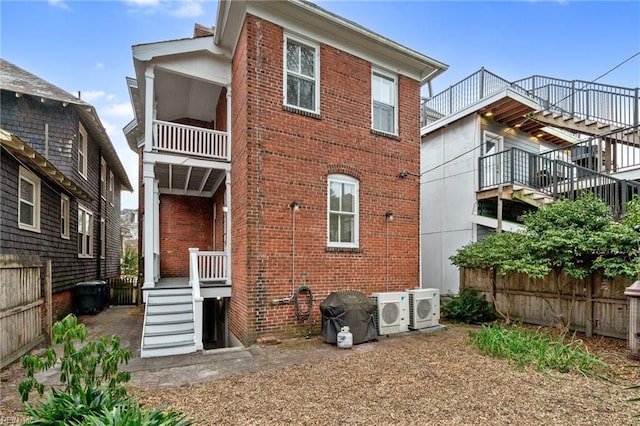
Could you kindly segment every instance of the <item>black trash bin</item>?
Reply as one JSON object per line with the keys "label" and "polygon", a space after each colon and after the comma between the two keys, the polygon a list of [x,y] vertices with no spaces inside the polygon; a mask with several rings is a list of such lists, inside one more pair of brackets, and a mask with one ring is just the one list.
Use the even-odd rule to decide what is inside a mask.
{"label": "black trash bin", "polygon": [[95,280],[91,281],[77,283],[74,289],[74,306],[76,314],[96,314],[102,311],[106,305],[106,281]]}

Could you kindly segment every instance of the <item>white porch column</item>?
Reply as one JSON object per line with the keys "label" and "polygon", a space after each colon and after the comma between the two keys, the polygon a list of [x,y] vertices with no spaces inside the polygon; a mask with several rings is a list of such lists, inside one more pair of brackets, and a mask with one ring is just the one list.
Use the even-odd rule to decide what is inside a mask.
{"label": "white porch column", "polygon": [[145,73],[145,139],[144,152],[151,152],[153,145],[153,122],[155,114],[154,82],[154,72],[155,64],[148,64]]}
{"label": "white porch column", "polygon": [[[155,184],[154,167],[153,163],[149,163],[143,162],[144,203],[143,246],[144,244],[144,283],[143,288],[153,288],[155,285],[155,245],[154,241],[155,237],[154,227],[156,204],[154,198],[154,190]],[[145,303],[147,294],[143,292]]]}
{"label": "white porch column", "polygon": [[228,284],[231,285],[231,227],[231,180],[230,171],[226,171],[225,187],[225,202],[227,207],[226,216],[226,231],[225,229],[226,234],[225,245],[224,250],[227,255],[227,263],[226,267]]}

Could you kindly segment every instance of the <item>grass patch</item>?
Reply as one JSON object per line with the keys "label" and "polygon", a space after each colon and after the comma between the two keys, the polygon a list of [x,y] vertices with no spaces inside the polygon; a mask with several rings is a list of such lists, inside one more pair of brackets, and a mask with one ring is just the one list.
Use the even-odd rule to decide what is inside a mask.
{"label": "grass patch", "polygon": [[516,327],[507,328],[497,325],[492,326],[482,326],[481,332],[470,332],[471,343],[483,352],[495,357],[505,358],[515,363],[519,366],[533,365],[540,371],[553,370],[565,373],[576,370],[586,376],[593,376],[608,368],[608,365],[595,356],[588,352],[587,348],[581,340],[575,339],[575,335],[569,337],[563,334],[555,337],[548,333]]}

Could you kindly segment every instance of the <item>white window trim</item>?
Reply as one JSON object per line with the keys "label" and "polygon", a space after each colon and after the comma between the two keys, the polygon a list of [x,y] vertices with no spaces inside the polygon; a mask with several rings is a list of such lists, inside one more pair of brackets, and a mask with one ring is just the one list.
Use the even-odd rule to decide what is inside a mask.
{"label": "white window trim", "polygon": [[106,223],[104,218],[101,218],[100,223],[100,245],[101,243],[100,251],[100,255],[101,259],[105,259],[106,255]]}
{"label": "white window trim", "polygon": [[[20,166],[19,171],[18,190],[17,194],[18,200],[18,217],[17,217],[19,229],[40,233],[41,232],[40,225],[40,216],[41,200],[40,196],[41,192],[41,181],[36,175],[29,170],[21,166]],[[25,224],[20,221],[21,215],[21,206],[23,202],[33,205],[33,225]],[[21,199],[21,189],[23,180],[29,182],[33,187],[33,202]]]}
{"label": "white window trim", "polygon": [[[326,225],[327,229],[327,247],[346,248],[359,248],[359,181],[355,178],[347,175],[337,174],[330,174],[327,179],[327,221]],[[330,205],[330,188],[332,182],[345,183],[355,185],[354,202],[354,242],[332,242],[330,239],[330,218],[331,214]]]}
{"label": "white window trim", "polygon": [[107,175],[108,177],[107,170],[107,166],[106,161],[103,156],[101,159],[100,174],[101,196],[102,199],[105,200],[107,199]]}
{"label": "white window trim", "polygon": [[78,239],[82,238],[82,251],[79,250],[78,255],[79,258],[93,258],[93,229],[94,225],[93,218],[93,214],[87,209],[83,207],[79,206],[78,209],[78,215],[83,214],[83,226],[86,220],[90,220],[89,233],[89,242],[88,247],[85,247],[86,240],[84,239],[86,234],[78,232]]}
{"label": "white window trim", "polygon": [[88,171],[88,144],[89,146],[88,140],[88,136],[87,132],[82,123],[79,123],[79,133],[84,141],[84,152],[80,148],[80,139],[78,139],[78,155],[83,154],[82,163],[78,162],[79,170],[79,174],[85,179],[87,179]]}
{"label": "white window trim", "polygon": [[[391,74],[382,70],[376,68],[372,68],[371,77],[371,127],[373,131],[389,134],[394,136],[398,136],[399,131],[398,130],[399,126],[398,121],[398,109],[399,111],[398,100],[399,99],[398,92],[399,89],[398,84],[398,79],[397,75]],[[373,87],[373,79],[374,75],[376,75],[387,78],[393,81],[394,86],[395,90],[393,92],[394,100],[393,98],[394,106],[394,129],[392,133],[390,133],[384,130],[374,128],[374,110]]]}
{"label": "white window trim", "polygon": [[70,211],[71,213],[70,204],[70,199],[67,195],[61,194],[61,223],[64,217],[64,229],[61,229],[61,238],[66,239],[70,239]]}
{"label": "white window trim", "polygon": [[112,171],[109,171],[109,175],[108,179],[109,179],[108,183],[109,199],[110,205],[113,206],[114,204],[115,197],[115,193],[114,188],[115,188],[114,179],[114,175]]}
{"label": "white window trim", "polygon": [[[315,114],[320,114],[320,45],[303,38],[286,33],[284,35],[283,52],[283,104],[287,107],[302,111],[306,111]],[[312,110],[295,105],[287,104],[287,77],[288,73],[287,66],[287,44],[288,40],[292,40],[296,42],[312,48],[315,50],[315,77],[314,75],[315,83],[315,108]]]}

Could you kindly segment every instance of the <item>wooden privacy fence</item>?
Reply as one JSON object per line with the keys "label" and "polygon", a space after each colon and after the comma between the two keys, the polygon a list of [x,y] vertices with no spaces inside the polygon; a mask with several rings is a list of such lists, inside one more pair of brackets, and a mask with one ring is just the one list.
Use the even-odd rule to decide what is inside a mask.
{"label": "wooden privacy fence", "polygon": [[141,294],[139,288],[139,282],[138,277],[132,276],[125,276],[121,277],[107,279],[108,304],[113,305],[138,305],[140,302]]}
{"label": "wooden privacy fence", "polygon": [[[1,335],[0,344],[0,368],[7,366],[42,342],[49,339],[52,325],[51,292],[51,261],[42,262],[38,257],[30,256],[0,255],[0,331]],[[44,276],[44,283],[41,282],[41,276]]]}
{"label": "wooden privacy fence", "polygon": [[618,338],[627,339],[629,320],[629,303],[623,291],[633,282],[627,278],[606,279],[599,273],[582,280],[573,279],[562,273],[555,272],[542,279],[530,279],[523,274],[508,274],[503,276],[495,273],[493,269],[474,269],[460,268],[461,289],[470,289],[485,295],[490,302],[494,298],[496,307],[503,315],[508,315],[510,319],[538,325],[553,326],[561,322],[566,324],[569,319],[569,329],[584,332],[589,336],[594,334]]}

